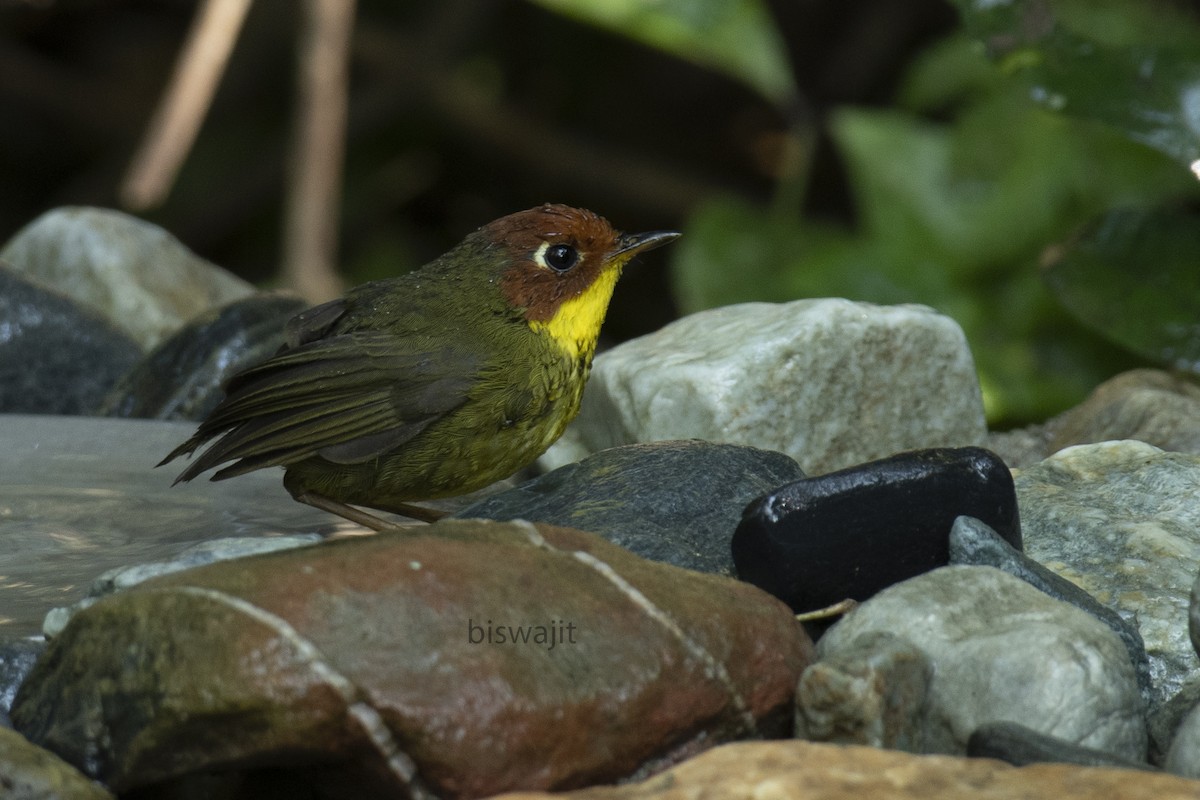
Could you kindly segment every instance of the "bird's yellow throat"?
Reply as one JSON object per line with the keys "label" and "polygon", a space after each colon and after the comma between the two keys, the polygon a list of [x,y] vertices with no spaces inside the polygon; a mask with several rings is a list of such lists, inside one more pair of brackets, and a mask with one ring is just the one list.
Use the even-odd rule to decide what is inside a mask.
{"label": "bird's yellow throat", "polygon": [[590,358],[595,349],[599,333],[623,265],[622,263],[609,264],[585,290],[578,295],[563,302],[549,320],[529,323],[535,331],[547,333],[571,359]]}

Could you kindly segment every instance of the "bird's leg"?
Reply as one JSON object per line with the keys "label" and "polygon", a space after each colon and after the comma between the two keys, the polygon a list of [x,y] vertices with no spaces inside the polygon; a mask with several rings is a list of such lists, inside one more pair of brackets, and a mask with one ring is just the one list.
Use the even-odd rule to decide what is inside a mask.
{"label": "bird's leg", "polygon": [[[305,490],[292,495],[295,500],[344,518],[355,523],[377,531],[390,530],[405,527],[367,511],[312,491]],[[407,503],[398,503],[378,507],[382,510],[408,517],[415,520],[432,523],[448,515],[448,512]]]}
{"label": "bird's leg", "polygon": [[402,526],[371,513],[312,491],[303,491],[293,495],[294,499],[300,502],[341,517],[364,527],[377,531],[396,530]]}

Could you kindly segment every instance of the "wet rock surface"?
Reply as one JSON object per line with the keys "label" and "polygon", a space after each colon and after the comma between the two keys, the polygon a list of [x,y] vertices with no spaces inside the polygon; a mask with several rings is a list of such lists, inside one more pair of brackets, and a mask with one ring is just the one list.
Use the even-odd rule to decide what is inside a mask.
{"label": "wet rock surface", "polygon": [[664,765],[728,739],[786,733],[795,682],[811,658],[812,644],[783,605],[745,583],[654,564],[580,531],[528,524],[447,520],[416,531],[354,539],[223,563],[153,579],[82,610],[55,640],[20,690],[11,714],[16,728],[119,791],[213,769],[291,764],[300,753],[317,762],[347,762],[342,780],[391,783],[393,791],[430,790],[441,795],[481,796],[508,788],[556,788],[625,777],[647,764]]}
{"label": "wet rock surface", "polygon": [[681,567],[720,574],[733,574],[729,542],[742,508],[753,499],[776,486],[804,476],[797,463],[782,454],[741,446],[692,441],[630,445],[606,450],[467,507],[455,515],[463,518],[523,519],[579,528],[599,535],[643,557]]}
{"label": "wet rock surface", "polygon": [[789,484],[757,500],[746,509],[731,544],[738,575],[782,599],[798,612],[823,608],[847,598],[863,601],[885,587],[949,563],[949,533],[957,515],[984,517],[1012,546],[1021,547],[1021,528],[1011,474],[1000,458],[982,448],[944,448],[911,452]]}
{"label": "wet rock surface", "polygon": [[82,414],[92,412],[115,384],[139,359],[142,351],[135,341],[99,315],[83,308],[68,298],[27,281],[0,261],[0,413]]}
{"label": "wet rock surface", "polygon": [[283,343],[285,322],[306,307],[304,301],[285,295],[257,294],[202,314],[164,340],[121,377],[99,406],[98,412],[109,416],[180,420],[202,420],[223,398],[222,384],[235,374],[273,355]]}

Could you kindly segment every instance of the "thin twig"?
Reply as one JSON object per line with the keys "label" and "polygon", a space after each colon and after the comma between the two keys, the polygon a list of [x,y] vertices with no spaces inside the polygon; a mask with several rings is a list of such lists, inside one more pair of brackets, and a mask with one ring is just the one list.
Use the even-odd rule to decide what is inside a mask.
{"label": "thin twig", "polygon": [[296,139],[293,145],[284,231],[284,281],[311,302],[321,302],[340,295],[342,285],[336,270],[337,238],[348,99],[348,60],[355,13],[355,0],[307,0],[305,26],[301,34]]}
{"label": "thin twig", "polygon": [[165,199],[186,156],[191,148],[239,34],[252,0],[205,0],[193,23],[162,102],[157,109],[120,189],[121,200],[129,209],[142,210],[158,205]]}

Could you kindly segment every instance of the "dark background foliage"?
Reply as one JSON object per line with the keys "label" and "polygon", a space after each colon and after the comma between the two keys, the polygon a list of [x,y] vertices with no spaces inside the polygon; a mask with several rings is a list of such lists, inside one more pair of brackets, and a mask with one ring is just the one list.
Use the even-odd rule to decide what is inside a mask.
{"label": "dark background foliage", "polygon": [[[1197,196],[1185,157],[1134,137],[1120,115],[1137,87],[1092,92],[1119,109],[1107,117],[1075,102],[1072,47],[1099,41],[1121,53],[1169,44],[1184,74],[1198,42],[1192,12],[1182,4],[1001,2],[1012,18],[941,0],[773,0],[763,27],[783,45],[783,89],[773,93],[740,78],[735,64],[699,65],[635,27],[599,28],[527,0],[359,0],[351,53],[347,145],[337,261],[350,284],[414,268],[489,219],[548,200],[590,207],[626,230],[679,228],[686,239],[626,272],[605,329],[611,341],[649,332],[682,313],[725,302],[837,295],[880,302],[920,302],[937,307],[963,324],[976,354],[992,420],[1000,426],[1038,419],[1077,400],[1096,382],[1137,360],[1075,320],[1060,301],[1075,287],[1093,285],[1099,267],[1084,265],[1049,287],[1041,275],[1111,209],[1150,209],[1153,227],[1164,202],[1176,213]],[[0,242],[48,208],[70,204],[122,207],[118,189],[173,68],[197,5],[183,0],[0,0]],[[278,281],[301,19],[296,0],[256,0],[203,128],[165,204],[137,213],[169,230],[201,255],[263,286]],[[676,17],[717,7],[708,2],[663,4]],[[1153,334],[1140,358],[1161,356]],[[1182,245],[1172,238],[1159,249],[1178,254]]]}

